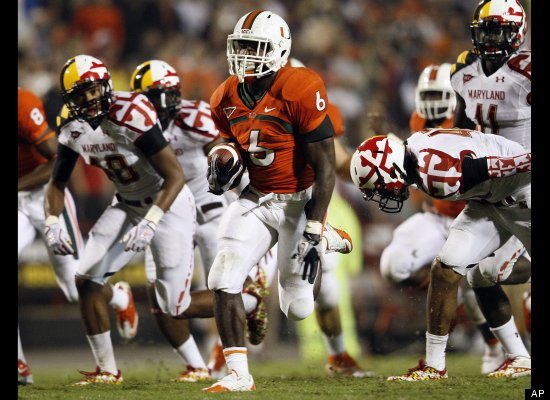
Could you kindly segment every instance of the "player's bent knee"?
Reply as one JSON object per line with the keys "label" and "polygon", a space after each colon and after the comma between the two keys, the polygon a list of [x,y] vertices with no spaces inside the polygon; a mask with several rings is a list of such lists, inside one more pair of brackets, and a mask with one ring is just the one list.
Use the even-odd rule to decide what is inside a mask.
{"label": "player's bent knee", "polygon": [[314,302],[309,298],[299,298],[295,299],[289,304],[287,312],[285,313],[288,318],[292,320],[299,321],[304,319],[308,317],[313,312],[314,308]]}
{"label": "player's bent knee", "polygon": [[207,284],[209,290],[214,291],[221,290],[228,293],[234,294],[241,293],[243,285],[247,275],[245,275],[242,279],[239,274],[235,272],[235,266],[238,266],[241,261],[241,257],[233,252],[221,249],[215,259],[208,275]]}
{"label": "player's bent knee", "polygon": [[467,271],[467,280],[469,284],[472,288],[481,288],[495,286],[496,284],[493,279],[489,278],[483,274],[478,266],[477,266]]}
{"label": "player's bent knee", "polygon": [[409,278],[411,274],[409,270],[408,265],[406,258],[401,256],[396,249],[390,246],[386,248],[383,252],[381,256],[380,263],[380,268],[381,274],[387,281],[392,282],[398,283],[403,281]]}
{"label": "player's bent knee", "polygon": [[441,282],[454,283],[458,282],[462,277],[462,275],[456,271],[456,267],[451,265],[447,264],[440,259],[440,257],[436,257],[432,263],[431,268],[431,279],[436,279]]}

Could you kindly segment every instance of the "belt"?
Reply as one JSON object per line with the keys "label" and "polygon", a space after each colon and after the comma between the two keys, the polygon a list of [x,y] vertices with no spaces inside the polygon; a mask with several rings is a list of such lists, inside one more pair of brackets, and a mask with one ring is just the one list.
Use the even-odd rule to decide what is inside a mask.
{"label": "belt", "polygon": [[153,198],[149,196],[142,200],[131,200],[125,199],[117,193],[116,192],[115,196],[119,202],[132,206],[137,207],[145,207],[149,205],[153,204]]}
{"label": "belt", "polygon": [[522,209],[524,209],[528,208],[528,205],[526,201],[520,201],[518,202],[513,196],[509,196],[494,205],[498,207],[512,207],[516,206]]}
{"label": "belt", "polygon": [[310,188],[305,189],[299,192],[282,194],[276,193],[265,193],[258,190],[250,185],[249,186],[249,190],[259,196],[259,203],[270,200],[281,201],[299,201],[310,198],[311,194]]}
{"label": "belt", "polygon": [[204,214],[213,209],[219,208],[224,206],[222,202],[213,202],[211,203],[205,204],[200,207],[202,212]]}

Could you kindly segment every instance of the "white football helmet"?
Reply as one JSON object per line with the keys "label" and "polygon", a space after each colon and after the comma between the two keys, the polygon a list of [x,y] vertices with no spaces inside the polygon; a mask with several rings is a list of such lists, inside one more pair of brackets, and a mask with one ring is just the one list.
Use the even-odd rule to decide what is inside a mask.
{"label": "white football helmet", "polygon": [[352,156],[350,168],[350,174],[355,185],[363,192],[363,196],[367,201],[372,200],[378,203],[380,210],[391,213],[395,213],[401,211],[404,201],[408,198],[409,194],[404,164],[405,156],[405,144],[394,136],[378,135],[370,138],[361,143]]}
{"label": "white football helmet", "polygon": [[448,118],[452,116],[456,105],[456,96],[450,82],[451,63],[443,63],[439,65],[430,65],[421,72],[415,92],[415,98],[416,112],[423,118],[430,120],[436,120],[444,118]]}
{"label": "white football helmet", "polygon": [[518,0],[481,0],[474,12],[473,20],[470,26],[472,39],[476,51],[483,59],[491,61],[500,62],[508,58],[511,54],[519,49],[524,42],[527,31],[526,15],[523,8]]}
{"label": "white football helmet", "polygon": [[270,11],[256,10],[248,13],[239,19],[232,34],[228,35],[227,44],[227,56],[229,67],[229,74],[237,76],[240,82],[244,82],[245,77],[253,77],[258,78],[277,71],[286,64],[290,53],[291,45],[291,34],[287,24],[280,16]]}
{"label": "white football helmet", "polygon": [[306,67],[304,63],[303,63],[299,60],[293,57],[290,57],[288,61],[288,65],[291,67]]}

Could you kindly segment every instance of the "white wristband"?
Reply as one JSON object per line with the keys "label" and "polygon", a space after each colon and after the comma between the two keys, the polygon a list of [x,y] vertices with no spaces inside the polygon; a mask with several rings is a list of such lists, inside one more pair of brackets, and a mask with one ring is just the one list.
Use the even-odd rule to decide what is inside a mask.
{"label": "white wristband", "polygon": [[160,220],[163,216],[165,212],[162,209],[156,205],[152,205],[148,212],[147,213],[144,218],[145,219],[152,222],[157,226]]}
{"label": "white wristband", "polygon": [[321,222],[314,220],[307,220],[306,226],[304,232],[310,233],[313,234],[321,235],[322,231],[323,225]]}
{"label": "white wristband", "polygon": [[48,226],[50,226],[54,224],[59,223],[59,219],[58,217],[53,215],[49,215],[46,219],[45,221],[45,225]]}

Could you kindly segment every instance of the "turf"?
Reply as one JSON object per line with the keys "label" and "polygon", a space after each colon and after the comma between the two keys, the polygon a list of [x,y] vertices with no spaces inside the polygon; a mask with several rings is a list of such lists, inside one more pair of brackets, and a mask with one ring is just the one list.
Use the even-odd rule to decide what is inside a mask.
{"label": "turf", "polygon": [[140,360],[123,366],[125,381],[122,385],[102,385],[91,387],[74,387],[70,384],[78,381],[80,376],[74,368],[55,366],[54,368],[43,365],[33,369],[35,384],[18,388],[18,398],[23,399],[115,399],[126,400],[203,399],[220,396],[226,399],[273,399],[294,400],[317,399],[382,399],[386,400],[409,399],[419,400],[442,399],[500,399],[524,399],[524,389],[530,388],[530,377],[514,379],[490,379],[479,374],[480,356],[450,354],[446,359],[450,378],[444,381],[422,382],[387,382],[384,378],[390,375],[404,373],[409,368],[415,365],[417,360],[412,356],[378,356],[360,360],[361,364],[376,372],[378,377],[361,379],[337,377],[329,378],[324,375],[323,366],[317,362],[313,363],[294,361],[252,361],[250,366],[256,383],[257,391],[249,393],[207,394],[200,390],[208,385],[204,383],[173,383],[169,380],[177,375],[179,365],[157,360]]}

